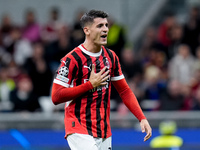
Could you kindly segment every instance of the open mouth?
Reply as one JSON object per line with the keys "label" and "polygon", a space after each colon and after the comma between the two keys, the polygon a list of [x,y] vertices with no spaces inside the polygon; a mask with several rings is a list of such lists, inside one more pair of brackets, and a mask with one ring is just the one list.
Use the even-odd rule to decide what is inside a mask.
{"label": "open mouth", "polygon": [[101,38],[106,38],[108,36],[106,35],[102,35]]}

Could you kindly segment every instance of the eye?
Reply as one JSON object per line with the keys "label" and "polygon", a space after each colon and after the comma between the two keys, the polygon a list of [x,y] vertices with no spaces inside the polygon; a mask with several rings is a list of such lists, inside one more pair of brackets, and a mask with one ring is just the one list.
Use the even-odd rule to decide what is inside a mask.
{"label": "eye", "polygon": [[105,26],[108,27],[108,23],[106,23]]}
{"label": "eye", "polygon": [[104,24],[99,24],[98,23],[97,28],[101,28],[103,25]]}

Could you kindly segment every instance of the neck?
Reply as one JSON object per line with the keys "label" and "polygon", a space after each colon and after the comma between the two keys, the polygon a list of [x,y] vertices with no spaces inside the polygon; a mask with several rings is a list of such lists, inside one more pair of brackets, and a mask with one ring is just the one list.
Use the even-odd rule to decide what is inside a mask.
{"label": "neck", "polygon": [[86,40],[85,41],[83,44],[83,45],[89,52],[96,53],[100,52],[101,48],[101,45],[97,45],[93,43],[92,44]]}

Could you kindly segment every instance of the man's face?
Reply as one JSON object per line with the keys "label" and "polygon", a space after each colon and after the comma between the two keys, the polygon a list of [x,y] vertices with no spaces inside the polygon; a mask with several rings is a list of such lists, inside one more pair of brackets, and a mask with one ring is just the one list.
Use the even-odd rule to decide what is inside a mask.
{"label": "man's face", "polygon": [[88,29],[86,33],[87,38],[89,38],[89,40],[95,44],[100,45],[106,45],[107,43],[107,35],[109,30],[108,27],[108,23],[107,18],[95,18],[93,23],[87,26],[86,28]]}

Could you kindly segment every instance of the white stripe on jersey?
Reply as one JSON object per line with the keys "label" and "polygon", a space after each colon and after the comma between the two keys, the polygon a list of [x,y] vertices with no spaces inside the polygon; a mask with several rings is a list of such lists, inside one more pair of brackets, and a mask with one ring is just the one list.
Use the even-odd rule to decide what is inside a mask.
{"label": "white stripe on jersey", "polygon": [[111,81],[116,81],[120,80],[124,78],[124,77],[123,73],[122,75],[114,77],[111,77]]}
{"label": "white stripe on jersey", "polygon": [[55,83],[68,88],[69,86],[69,84],[67,84],[59,80],[55,79],[54,79],[53,83]]}

